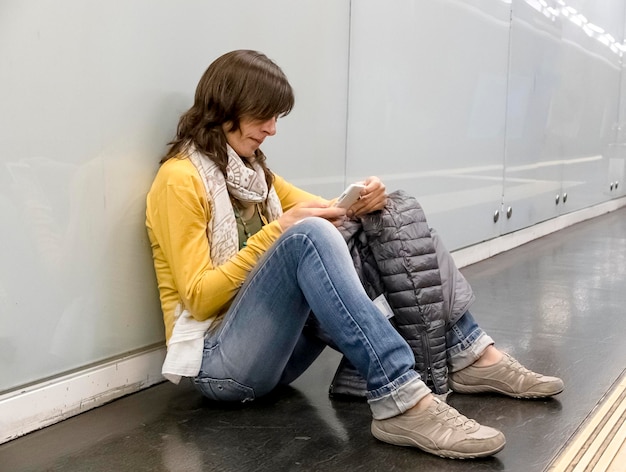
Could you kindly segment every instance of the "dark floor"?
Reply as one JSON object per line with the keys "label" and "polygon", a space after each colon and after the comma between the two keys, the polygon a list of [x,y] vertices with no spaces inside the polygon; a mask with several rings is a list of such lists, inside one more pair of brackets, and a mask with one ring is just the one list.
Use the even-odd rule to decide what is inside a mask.
{"label": "dark floor", "polygon": [[580,224],[463,269],[478,297],[471,311],[501,347],[535,370],[563,377],[567,390],[553,399],[526,401],[486,395],[450,395],[447,401],[468,416],[501,429],[508,439],[505,449],[492,458],[474,461],[456,461],[437,458],[413,449],[395,447],[378,442],[369,433],[370,415],[366,403],[330,400],[326,392],[339,358],[335,352],[327,351],[299,381],[264,401],[229,408],[204,401],[188,383],[177,387],[166,382],[0,446],[0,470],[13,472],[32,471],[311,471],[499,471],[524,472],[543,471],[626,367],[626,208]]}

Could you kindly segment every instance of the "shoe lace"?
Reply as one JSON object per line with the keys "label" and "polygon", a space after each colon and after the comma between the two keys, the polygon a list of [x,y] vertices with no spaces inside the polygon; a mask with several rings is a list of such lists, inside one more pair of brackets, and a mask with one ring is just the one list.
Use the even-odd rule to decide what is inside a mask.
{"label": "shoe lace", "polygon": [[435,414],[454,428],[460,428],[464,430],[469,430],[473,428],[477,425],[476,421],[468,418],[449,405],[444,402],[439,402],[435,410]]}
{"label": "shoe lace", "polygon": [[540,375],[528,369],[522,365],[514,358],[510,356],[508,356],[511,369],[513,369],[517,371],[521,374],[525,376],[526,375],[531,375],[537,377]]}

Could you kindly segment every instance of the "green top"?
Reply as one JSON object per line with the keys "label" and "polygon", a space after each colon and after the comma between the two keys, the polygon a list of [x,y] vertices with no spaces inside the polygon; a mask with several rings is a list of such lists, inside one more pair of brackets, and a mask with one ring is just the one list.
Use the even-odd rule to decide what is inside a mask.
{"label": "green top", "polygon": [[238,230],[239,248],[240,250],[247,245],[247,239],[262,229],[263,223],[257,206],[250,219],[244,221],[237,208],[234,209]]}

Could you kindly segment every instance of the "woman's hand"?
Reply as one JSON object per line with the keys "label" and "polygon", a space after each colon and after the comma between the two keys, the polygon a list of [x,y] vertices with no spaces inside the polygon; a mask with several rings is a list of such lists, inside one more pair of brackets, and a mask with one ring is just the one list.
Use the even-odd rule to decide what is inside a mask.
{"label": "woman's hand", "polygon": [[366,188],[362,190],[360,199],[355,204],[351,206],[347,213],[348,216],[359,216],[376,211],[381,210],[385,207],[387,200],[386,187],[378,177],[373,176],[367,178],[363,183]]}
{"label": "woman's hand", "polygon": [[337,227],[341,226],[346,216],[346,210],[341,208],[330,206],[330,203],[321,201],[309,201],[307,202],[301,202],[286,212],[277,220],[279,224],[284,231],[305,218],[313,216],[327,219]]}

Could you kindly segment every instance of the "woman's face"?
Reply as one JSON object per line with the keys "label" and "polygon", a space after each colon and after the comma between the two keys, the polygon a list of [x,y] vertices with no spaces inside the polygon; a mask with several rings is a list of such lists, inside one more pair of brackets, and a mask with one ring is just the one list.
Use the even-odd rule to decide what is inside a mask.
{"label": "woman's face", "polygon": [[228,144],[236,151],[239,156],[246,157],[253,157],[255,152],[261,145],[267,136],[272,136],[276,134],[276,128],[277,116],[267,120],[261,120],[248,117],[241,117],[239,129],[232,131],[228,131],[231,127],[232,123],[228,122],[222,125]]}

